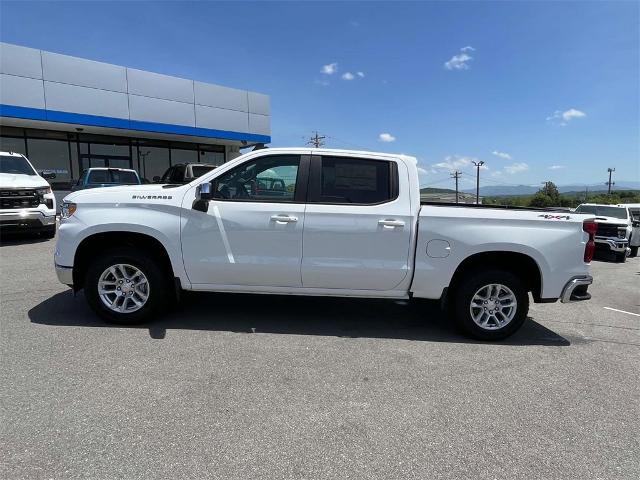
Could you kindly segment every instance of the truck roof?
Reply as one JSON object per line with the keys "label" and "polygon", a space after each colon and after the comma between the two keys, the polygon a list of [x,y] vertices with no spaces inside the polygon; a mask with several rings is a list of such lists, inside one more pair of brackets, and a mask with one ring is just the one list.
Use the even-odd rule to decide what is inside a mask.
{"label": "truck roof", "polygon": [[86,171],[90,171],[107,170],[107,171],[111,170],[124,171],[138,173],[133,169],[128,169],[113,167],[92,167],[85,170]]}
{"label": "truck roof", "polygon": [[0,155],[5,156],[20,157],[22,157],[25,156],[20,153],[9,151],[0,151]]}
{"label": "truck roof", "polygon": [[403,154],[396,154],[385,152],[381,152],[361,150],[339,149],[304,147],[279,147],[264,149],[271,153],[283,153],[310,154],[321,155],[326,154],[337,155],[360,156],[378,156],[393,158],[401,158],[417,164],[417,158],[415,157]]}

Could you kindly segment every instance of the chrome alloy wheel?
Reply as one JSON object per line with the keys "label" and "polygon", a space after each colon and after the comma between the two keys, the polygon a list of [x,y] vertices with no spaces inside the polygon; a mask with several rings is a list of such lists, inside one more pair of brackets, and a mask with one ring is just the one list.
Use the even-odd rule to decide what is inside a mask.
{"label": "chrome alloy wheel", "polygon": [[488,330],[496,330],[502,328],[511,322],[515,316],[517,311],[517,300],[515,295],[507,286],[500,284],[489,284],[480,288],[474,295],[471,300],[470,307],[470,313],[473,320],[479,327]]}
{"label": "chrome alloy wheel", "polygon": [[107,268],[100,276],[98,283],[98,291],[101,301],[111,310],[118,313],[131,313],[137,311],[145,305],[149,297],[150,291],[150,285],[145,275],[137,267],[127,264],[116,264]]}

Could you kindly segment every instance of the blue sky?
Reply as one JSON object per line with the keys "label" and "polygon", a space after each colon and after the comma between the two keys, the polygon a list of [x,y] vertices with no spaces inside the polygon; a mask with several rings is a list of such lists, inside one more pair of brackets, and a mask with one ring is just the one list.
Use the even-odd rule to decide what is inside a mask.
{"label": "blue sky", "polygon": [[474,185],[472,160],[484,160],[488,168],[482,172],[482,184],[536,184],[548,179],[560,184],[592,184],[606,181],[606,167],[616,166],[615,180],[640,181],[640,37],[639,2],[372,2],[319,3],[109,2],[73,2],[67,3],[1,2],[0,37],[3,41],[179,76],[268,93],[272,103],[272,146],[302,145],[313,129],[328,136],[327,147],[360,148],[410,154],[420,158],[422,184],[451,188],[448,171],[455,167],[465,171],[463,189]]}

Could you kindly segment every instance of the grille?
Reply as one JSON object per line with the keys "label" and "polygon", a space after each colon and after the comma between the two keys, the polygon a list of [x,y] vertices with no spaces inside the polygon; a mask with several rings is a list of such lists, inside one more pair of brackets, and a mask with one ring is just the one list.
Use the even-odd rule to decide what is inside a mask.
{"label": "grille", "polygon": [[598,223],[596,235],[604,237],[618,237],[619,228],[624,229],[625,225],[608,224]]}
{"label": "grille", "polygon": [[38,207],[40,201],[40,197],[35,189],[12,189],[10,190],[0,190],[0,208],[5,209],[17,209]]}

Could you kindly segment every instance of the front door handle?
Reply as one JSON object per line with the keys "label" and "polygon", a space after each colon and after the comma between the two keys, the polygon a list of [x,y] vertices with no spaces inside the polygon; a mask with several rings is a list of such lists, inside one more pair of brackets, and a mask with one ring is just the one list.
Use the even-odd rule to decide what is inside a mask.
{"label": "front door handle", "polygon": [[294,223],[298,221],[298,218],[294,216],[284,215],[274,215],[270,217],[271,221],[275,221],[277,223],[281,224],[290,223]]}
{"label": "front door handle", "polygon": [[379,219],[378,224],[386,228],[390,228],[403,227],[405,226],[405,222],[403,221],[391,219],[383,219],[385,220],[380,220]]}

